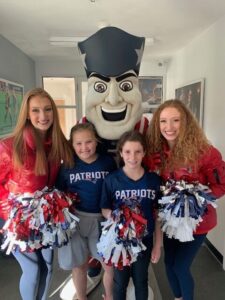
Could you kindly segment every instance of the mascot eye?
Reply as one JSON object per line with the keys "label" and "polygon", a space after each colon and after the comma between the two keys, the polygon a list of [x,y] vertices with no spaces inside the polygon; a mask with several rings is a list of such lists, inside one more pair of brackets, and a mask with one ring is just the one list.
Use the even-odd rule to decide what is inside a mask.
{"label": "mascot eye", "polygon": [[122,82],[121,82],[119,86],[121,90],[125,92],[129,91],[133,89],[133,85],[131,81],[124,81]]}
{"label": "mascot eye", "polygon": [[106,91],[107,87],[107,85],[105,83],[101,82],[97,82],[94,84],[94,88],[96,92],[100,93],[104,93]]}

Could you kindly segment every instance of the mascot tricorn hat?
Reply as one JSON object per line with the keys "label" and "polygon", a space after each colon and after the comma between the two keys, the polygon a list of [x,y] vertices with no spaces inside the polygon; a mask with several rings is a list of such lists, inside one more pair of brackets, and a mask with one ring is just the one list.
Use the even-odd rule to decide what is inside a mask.
{"label": "mascot tricorn hat", "polygon": [[139,74],[140,65],[144,48],[145,38],[132,35],[118,28],[114,27],[106,27],[101,29],[91,36],[85,40],[78,43],[78,47],[81,53],[82,59],[86,72],[88,78],[92,72],[96,73],[101,74],[108,77],[115,77],[124,73],[130,70],[134,70],[137,75]]}

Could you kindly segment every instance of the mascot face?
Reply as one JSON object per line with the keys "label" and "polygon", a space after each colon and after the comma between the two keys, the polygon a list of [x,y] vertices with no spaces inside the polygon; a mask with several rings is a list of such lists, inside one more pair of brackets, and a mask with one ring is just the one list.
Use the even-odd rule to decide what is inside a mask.
{"label": "mascot face", "polygon": [[135,125],[141,119],[142,111],[141,103],[142,99],[138,84],[138,76],[144,48],[145,38],[135,36],[115,27],[106,27],[101,29],[84,41],[78,43],[78,46],[88,79],[88,90],[86,100],[86,118],[95,125],[97,131],[100,137],[107,140],[118,140],[124,132],[134,129]]}
{"label": "mascot face", "polygon": [[115,77],[106,77],[99,74],[93,73],[89,76],[88,83],[88,91],[86,99],[86,115],[88,120],[94,124],[98,132],[102,138],[114,140],[119,139],[122,133],[129,130],[132,130],[137,122],[141,118],[142,110],[141,103],[142,99],[138,84],[138,79],[136,73],[132,70],[122,74],[122,75]]}

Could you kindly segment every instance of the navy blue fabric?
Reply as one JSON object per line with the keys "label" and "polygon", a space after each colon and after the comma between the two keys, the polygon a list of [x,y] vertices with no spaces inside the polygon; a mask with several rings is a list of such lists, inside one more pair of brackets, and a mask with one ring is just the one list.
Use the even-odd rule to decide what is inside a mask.
{"label": "navy blue fabric", "polygon": [[23,273],[20,279],[20,293],[23,300],[46,300],[48,295],[47,295],[49,288],[50,282],[52,275],[53,254],[53,250],[49,248],[45,249],[41,249],[31,253],[25,252],[21,252],[18,250],[13,252],[13,254],[20,265]]}
{"label": "navy blue fabric", "polygon": [[206,233],[201,235],[195,235],[193,241],[187,242],[181,242],[175,239],[170,239],[164,234],[164,244],[165,258],[164,258],[167,276],[170,285],[175,297],[178,298],[182,297],[183,300],[194,300],[194,281],[190,271],[190,268],[194,258],[196,255],[206,236]]}
{"label": "navy blue fabric", "polygon": [[150,172],[145,171],[144,175],[138,180],[133,180],[126,176],[122,168],[120,168],[107,176],[103,183],[101,201],[101,208],[106,208],[114,210],[114,209],[118,208],[122,200],[130,198],[134,198],[140,201],[144,217],[147,219],[148,223],[147,222],[149,236],[153,234],[154,229],[153,208],[157,203],[161,181],[160,177],[156,173]]}
{"label": "navy blue fabric", "polygon": [[141,253],[136,262],[133,263],[130,267],[126,267],[122,270],[114,269],[114,278],[113,295],[113,299],[120,300],[126,300],[126,292],[130,277],[133,279],[135,290],[135,300],[148,300],[148,268],[150,263],[151,253],[153,245],[153,239],[154,238],[150,237],[142,241],[146,245],[147,249]]}
{"label": "navy blue fabric", "polygon": [[145,38],[132,35],[120,29],[115,27],[108,26],[99,30],[95,33],[83,41],[78,43],[78,47],[83,57],[83,62],[88,78],[92,72],[111,77],[118,76],[130,70],[134,70],[137,74],[139,73],[140,65],[145,43]]}
{"label": "navy blue fabric", "polygon": [[108,173],[116,169],[116,164],[114,160],[110,155],[102,154],[93,162],[89,164],[83,161],[76,157],[75,160],[75,164],[74,168],[67,169],[63,166],[61,167],[56,183],[56,187],[60,190],[77,193],[79,198],[80,202],[76,204],[76,208],[81,211],[92,213],[97,213],[102,212],[99,205],[101,196],[101,191],[103,179],[108,175]]}

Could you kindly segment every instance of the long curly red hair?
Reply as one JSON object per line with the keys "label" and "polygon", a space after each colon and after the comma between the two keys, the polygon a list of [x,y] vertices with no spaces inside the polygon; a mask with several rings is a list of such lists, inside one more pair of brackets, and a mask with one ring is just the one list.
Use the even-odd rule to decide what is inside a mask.
{"label": "long curly red hair", "polygon": [[[148,157],[156,153],[160,153],[162,158],[162,164],[161,168],[169,167],[171,170],[179,166],[191,166],[196,167],[199,159],[200,155],[207,151],[210,146],[210,144],[205,135],[194,116],[191,112],[181,101],[176,99],[172,99],[164,102],[165,103],[161,104],[155,112],[151,121],[146,135],[147,143],[147,151]],[[160,128],[160,116],[162,111],[167,108],[174,108],[178,110],[180,114],[180,131],[174,147],[172,148],[169,160],[168,161],[165,155],[165,149],[168,148],[168,144],[166,140],[161,133]]]}

